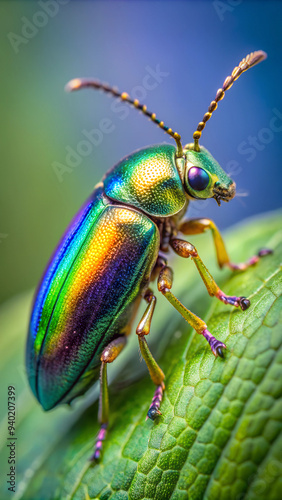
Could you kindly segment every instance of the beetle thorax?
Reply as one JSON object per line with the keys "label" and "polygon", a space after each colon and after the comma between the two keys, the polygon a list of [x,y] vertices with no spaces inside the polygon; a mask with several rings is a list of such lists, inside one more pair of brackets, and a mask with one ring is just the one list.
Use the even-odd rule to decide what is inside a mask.
{"label": "beetle thorax", "polygon": [[165,218],[173,216],[182,210],[186,203],[186,194],[175,161],[175,147],[164,144],[143,149],[138,151],[127,157],[117,164],[103,179],[105,194],[112,200],[123,203],[141,210],[150,217]]}

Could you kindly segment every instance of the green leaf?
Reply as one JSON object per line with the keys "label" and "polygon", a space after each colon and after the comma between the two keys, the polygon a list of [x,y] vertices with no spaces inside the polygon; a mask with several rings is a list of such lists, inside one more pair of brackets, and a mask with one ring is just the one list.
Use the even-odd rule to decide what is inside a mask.
{"label": "green leaf", "polygon": [[[97,390],[74,405],[74,409],[61,408],[45,414],[28,391],[23,367],[23,353],[31,294],[25,294],[6,304],[1,311],[2,332],[0,365],[1,373],[1,401],[7,401],[7,385],[15,385],[17,392],[17,492],[12,499],[102,499],[121,500],[125,499],[222,500],[276,500],[281,497],[282,443],[282,324],[282,279],[281,266],[282,244],[281,211],[260,218],[252,219],[232,229],[225,239],[233,260],[243,261],[265,245],[274,249],[274,254],[265,257],[255,266],[242,273],[217,270],[211,235],[203,235],[192,239],[207,266],[226,293],[249,296],[252,306],[245,312],[224,305],[208,295],[192,263],[180,258],[174,258],[175,284],[173,290],[183,303],[207,322],[210,331],[227,345],[226,359],[214,358],[205,340],[193,331],[163,297],[158,297],[157,312],[148,341],[166,375],[166,389],[161,409],[163,414],[158,422],[144,421],[155,388],[147,375],[145,364],[138,361],[137,338],[132,333],[129,347],[109,370],[114,381],[110,390],[111,421],[102,459],[98,465],[91,465],[88,461],[97,431],[97,402],[90,404],[97,396]],[[1,410],[1,467],[4,479],[7,472],[7,409],[4,403]],[[3,484],[0,498],[11,498],[7,484]],[[123,388],[124,382],[138,378],[132,384]]]}

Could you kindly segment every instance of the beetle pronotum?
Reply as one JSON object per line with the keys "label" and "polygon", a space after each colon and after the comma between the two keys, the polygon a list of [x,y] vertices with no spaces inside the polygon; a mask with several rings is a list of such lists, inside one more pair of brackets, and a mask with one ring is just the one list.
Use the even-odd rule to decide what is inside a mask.
{"label": "beetle pronotum", "polygon": [[222,356],[225,345],[210,333],[205,322],[186,308],[172,293],[173,273],[164,256],[171,247],[179,256],[193,260],[209,293],[223,302],[245,310],[251,305],[247,298],[240,296],[227,296],[217,285],[192,244],[179,237],[179,233],[186,235],[199,234],[211,229],[219,267],[227,266],[232,270],[243,270],[271,251],[264,249],[243,264],[233,264],[230,260],[219,231],[214,222],[205,218],[182,221],[191,200],[213,198],[218,202],[231,200],[235,195],[235,183],[230,179],[211,155],[199,142],[203,129],[227,91],[243,72],[266,58],[264,51],[257,51],[245,57],[226,79],[193,135],[194,142],[183,147],[180,135],[169,128],[137,100],[132,100],[128,94],[94,80],[76,79],[68,83],[67,90],[76,90],[86,87],[102,90],[132,105],[160,127],[176,141],[176,147],[164,144],[142,149],[121,160],[99,183],[70,225],[50,260],[37,292],[31,317],[27,348],[27,369],[31,388],[44,409],[48,410],[62,403],[67,403],[87,390],[100,375],[99,421],[101,426],[91,459],[99,458],[107,430],[109,415],[107,364],[113,362],[124,347],[142,297],[147,303],[147,307],[136,329],[141,352],[156,388],[147,416],[154,420],[159,414],[164,388],[164,374],[152,356],[145,337],[149,332],[157,298],[148,285],[157,278],[157,288],[195,330],[206,338],[214,355]]}

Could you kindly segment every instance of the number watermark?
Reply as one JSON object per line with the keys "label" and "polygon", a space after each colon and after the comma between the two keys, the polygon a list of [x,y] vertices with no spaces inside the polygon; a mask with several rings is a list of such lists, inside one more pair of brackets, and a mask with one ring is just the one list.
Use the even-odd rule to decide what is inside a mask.
{"label": "number watermark", "polygon": [[7,474],[8,477],[7,482],[8,486],[8,490],[15,493],[16,487],[16,445],[17,437],[15,436],[16,428],[16,391],[14,386],[10,385],[7,392],[7,413],[8,411],[7,420],[7,425],[8,435],[7,439],[8,455],[8,464],[9,470]]}

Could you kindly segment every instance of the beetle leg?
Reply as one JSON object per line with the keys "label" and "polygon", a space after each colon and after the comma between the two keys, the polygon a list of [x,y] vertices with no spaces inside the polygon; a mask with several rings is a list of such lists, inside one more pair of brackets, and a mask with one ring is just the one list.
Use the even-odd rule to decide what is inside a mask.
{"label": "beetle leg", "polygon": [[223,353],[222,349],[226,348],[225,344],[218,340],[208,331],[207,326],[203,320],[198,317],[190,311],[173,295],[171,291],[173,280],[173,271],[169,266],[164,266],[160,273],[158,280],[158,289],[175,308],[184,318],[196,331],[199,334],[203,335],[209,343],[212,351],[215,356],[223,357]]}
{"label": "beetle leg", "polygon": [[101,360],[100,379],[100,391],[99,402],[98,419],[101,426],[96,438],[95,447],[94,452],[90,459],[91,461],[99,459],[101,454],[102,446],[104,440],[106,436],[109,418],[109,397],[108,393],[107,370],[107,363],[113,362],[125,346],[126,342],[126,336],[121,336],[109,343],[107,347],[103,351],[100,360]]}
{"label": "beetle leg", "polygon": [[138,337],[140,349],[142,356],[146,363],[152,380],[156,386],[157,386],[150,406],[147,414],[146,421],[148,417],[153,420],[159,415],[162,415],[159,409],[162,399],[163,393],[165,386],[163,381],[165,376],[153,357],[149,349],[145,336],[149,334],[150,330],[151,322],[155,307],[156,299],[151,290],[147,290],[145,294],[144,299],[149,303],[136,330]]}
{"label": "beetle leg", "polygon": [[259,258],[272,253],[273,251],[269,249],[261,249],[258,254],[252,257],[247,261],[243,263],[236,264],[231,262],[227,252],[225,246],[223,239],[219,230],[213,221],[209,219],[203,218],[198,219],[193,219],[185,221],[180,225],[179,231],[186,235],[201,234],[207,230],[211,230],[216,252],[218,264],[220,268],[225,266],[229,267],[232,271],[242,271],[255,264],[258,262]]}
{"label": "beetle leg", "polygon": [[246,297],[242,296],[229,296],[224,293],[218,286],[211,275],[199,256],[197,250],[191,243],[175,238],[170,241],[170,245],[176,253],[182,257],[186,258],[191,257],[195,264],[200,274],[209,294],[216,297],[224,303],[237,307],[241,307],[242,310],[246,310],[250,305],[250,301]]}

